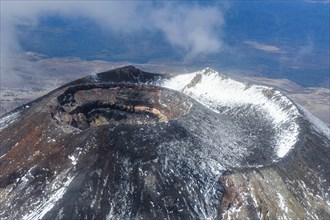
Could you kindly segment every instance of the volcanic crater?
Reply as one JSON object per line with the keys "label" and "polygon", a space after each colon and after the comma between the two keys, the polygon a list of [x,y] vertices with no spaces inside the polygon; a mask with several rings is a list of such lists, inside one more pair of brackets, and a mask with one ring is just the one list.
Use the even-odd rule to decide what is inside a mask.
{"label": "volcanic crater", "polygon": [[187,97],[174,91],[168,89],[155,86],[130,84],[118,84],[107,83],[103,84],[92,84],[78,85],[70,87],[63,93],[57,97],[57,104],[51,107],[51,113],[53,118],[59,123],[65,123],[75,128],[82,130],[86,129],[92,126],[107,125],[112,124],[116,125],[121,124],[152,124],[162,122],[167,122],[178,118],[189,113],[192,103]]}
{"label": "volcanic crater", "polygon": [[218,72],[207,69],[194,73],[171,75],[150,73],[127,66],[77,80],[61,87],[33,102],[27,104],[0,118],[0,167],[0,218],[9,220],[20,219],[218,219],[330,219],[330,134],[329,129],[324,129],[307,117],[302,109],[294,104],[279,92],[265,87],[253,85],[249,86],[221,76]]}

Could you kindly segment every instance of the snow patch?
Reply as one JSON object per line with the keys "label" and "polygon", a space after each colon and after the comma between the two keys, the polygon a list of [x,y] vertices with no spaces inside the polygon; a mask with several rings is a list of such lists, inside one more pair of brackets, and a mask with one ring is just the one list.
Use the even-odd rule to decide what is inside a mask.
{"label": "snow patch", "polygon": [[[62,183],[61,182],[62,186],[61,187],[56,189],[54,193],[47,199],[46,202],[42,203],[37,207],[30,213],[22,217],[23,220],[27,220],[42,219],[44,216],[46,214],[55,206],[56,202],[62,198],[72,180],[74,179],[74,176],[71,177],[68,177],[66,181]],[[46,201],[44,199],[40,201]]]}
{"label": "snow patch", "polygon": [[77,159],[74,155],[69,155],[68,157],[71,161],[73,166],[74,164],[74,167],[77,163]]}
{"label": "snow patch", "polygon": [[19,116],[20,116],[20,112],[18,111],[13,113],[12,113],[0,119],[0,131],[7,127],[16,121]]}
{"label": "snow patch", "polygon": [[284,197],[279,193],[277,193],[279,200],[279,205],[282,211],[286,213],[288,212],[288,208],[285,203]]}

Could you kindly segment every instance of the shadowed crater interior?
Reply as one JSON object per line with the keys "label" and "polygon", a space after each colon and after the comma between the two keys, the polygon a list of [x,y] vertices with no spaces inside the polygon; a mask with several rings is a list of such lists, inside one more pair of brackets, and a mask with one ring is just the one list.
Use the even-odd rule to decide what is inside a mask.
{"label": "shadowed crater interior", "polygon": [[58,122],[63,122],[81,130],[94,126],[110,124],[146,124],[164,122],[175,119],[187,114],[190,110],[192,104],[187,97],[181,95],[177,92],[171,90],[153,86],[129,84],[85,84],[70,87],[62,94],[57,98],[58,104],[52,110],[52,116]]}

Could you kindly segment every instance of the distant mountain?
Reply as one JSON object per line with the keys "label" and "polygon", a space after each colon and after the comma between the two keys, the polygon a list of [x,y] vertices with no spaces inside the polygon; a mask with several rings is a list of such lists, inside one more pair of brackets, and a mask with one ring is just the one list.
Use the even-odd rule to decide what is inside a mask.
{"label": "distant mountain", "polygon": [[0,219],[248,219],[330,219],[330,132],[328,127],[316,120],[305,110],[271,87],[246,84],[231,79],[209,68],[197,72],[178,75],[147,73],[130,65],[73,81],[26,105],[20,107],[0,118],[0,168]]}

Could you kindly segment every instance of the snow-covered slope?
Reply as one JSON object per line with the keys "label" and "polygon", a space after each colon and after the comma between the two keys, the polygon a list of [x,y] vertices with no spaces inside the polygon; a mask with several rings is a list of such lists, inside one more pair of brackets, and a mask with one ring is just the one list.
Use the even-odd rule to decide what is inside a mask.
{"label": "snow-covered slope", "polygon": [[[207,67],[206,69],[196,72],[184,74],[180,74],[173,77],[160,83],[161,86],[176,90],[185,93],[216,112],[229,115],[233,115],[237,113],[242,114],[248,114],[248,111],[256,111],[260,114],[268,118],[272,123],[276,131],[276,138],[277,142],[275,147],[277,151],[277,155],[280,159],[287,154],[297,141],[299,131],[299,127],[297,123],[297,119],[300,115],[298,110],[292,102],[278,91],[266,86],[250,85],[245,84],[226,77],[215,71]],[[236,110],[246,106],[246,111],[240,112]]]}

